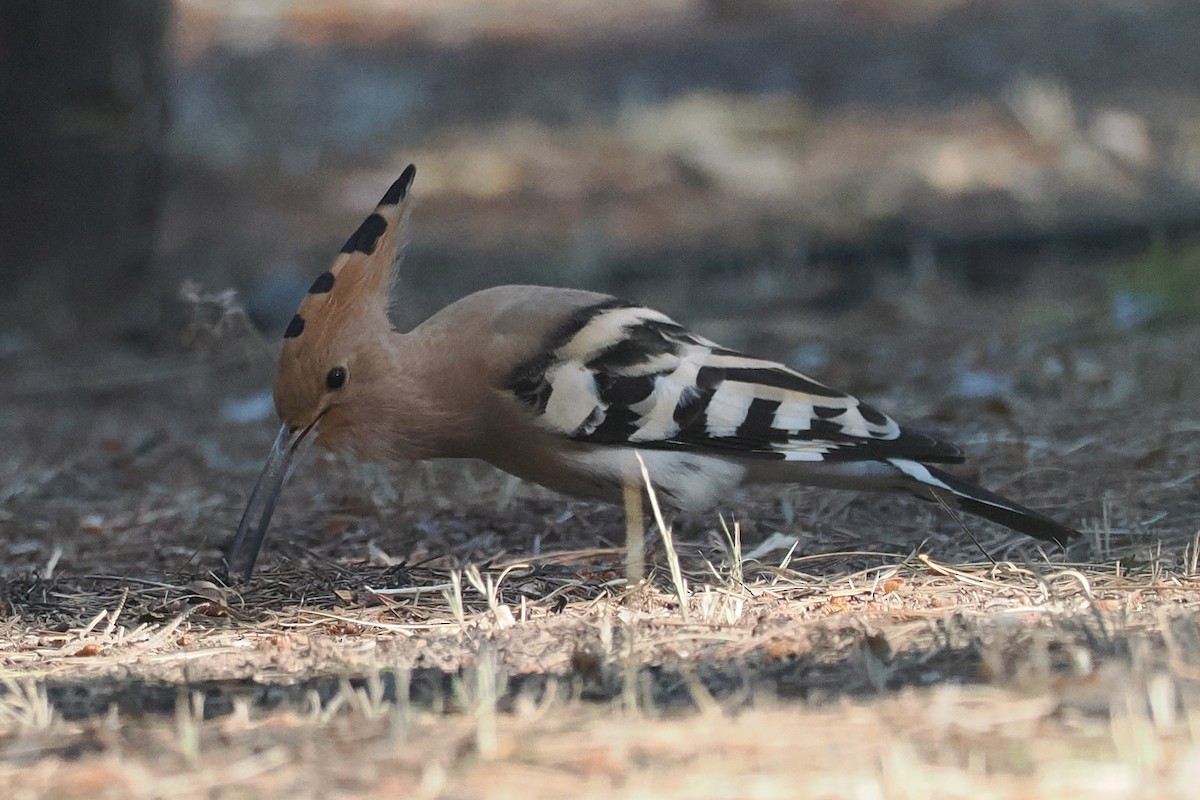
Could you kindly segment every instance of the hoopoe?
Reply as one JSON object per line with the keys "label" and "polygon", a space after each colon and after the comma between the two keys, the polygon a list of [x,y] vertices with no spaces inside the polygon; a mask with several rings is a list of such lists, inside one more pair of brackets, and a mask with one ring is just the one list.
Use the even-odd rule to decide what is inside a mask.
{"label": "hoopoe", "polygon": [[846,489],[897,490],[928,500],[952,501],[961,509],[1036,538],[1064,543],[1077,532],[1049,518],[929,465],[964,461],[961,448],[907,429],[865,403],[776,362],[746,356],[690,332],[663,313],[593,292],[537,286],[503,286],[480,291],[453,303],[406,334],[394,330],[387,317],[391,293],[406,240],[415,167],[410,164],[344,246],[329,270],[318,276],[286,329],[273,398],[283,424],[247,505],[229,553],[229,567],[249,578],[281,491],[302,452],[312,441],[371,460],[473,458],[563,493],[620,502],[625,485],[640,474],[635,453],[641,453],[658,495],[682,510],[709,507],[741,483],[788,483]]}

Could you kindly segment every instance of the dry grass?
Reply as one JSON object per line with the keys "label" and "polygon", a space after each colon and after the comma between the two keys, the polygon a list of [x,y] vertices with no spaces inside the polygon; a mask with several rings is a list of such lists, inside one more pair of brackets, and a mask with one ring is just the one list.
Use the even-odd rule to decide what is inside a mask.
{"label": "dry grass", "polygon": [[[674,585],[662,575],[627,592],[619,580],[560,604],[562,584],[532,602],[520,589],[537,565],[512,563],[465,571],[466,581],[435,582],[445,574],[410,575],[403,588],[377,582],[333,608],[290,607],[248,619],[243,598],[227,590],[107,585],[107,609],[84,621],[106,584],[71,596],[66,583],[28,586],[31,595],[59,595],[64,608],[77,602],[80,624],[58,632],[10,623],[0,644],[6,677],[0,706],[1,778],[29,796],[196,796],[234,787],[244,795],[595,796],[613,792],[678,797],[765,797],[812,796],[1053,796],[1074,792],[1126,797],[1138,791],[1184,796],[1194,778],[1200,670],[1200,579],[1159,568],[1129,576],[1116,564],[946,564],[925,556],[828,577],[754,560],[687,564],[686,621]],[[122,614],[151,602],[185,603],[186,610],[158,623],[122,624]],[[619,552],[574,553],[576,565],[617,567]],[[255,586],[276,586],[278,575],[265,575]]]}

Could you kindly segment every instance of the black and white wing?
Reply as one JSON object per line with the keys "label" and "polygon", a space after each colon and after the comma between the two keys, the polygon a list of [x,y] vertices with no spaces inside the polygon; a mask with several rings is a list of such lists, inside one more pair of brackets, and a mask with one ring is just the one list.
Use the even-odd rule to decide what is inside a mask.
{"label": "black and white wing", "polygon": [[625,445],[645,449],[688,449],[741,458],[815,462],[876,460],[902,458],[931,462],[961,462],[963,453],[956,446],[901,429],[892,419],[850,395],[828,387],[781,364],[733,352],[690,332],[659,311],[610,300],[579,310],[552,333],[540,354],[520,365],[509,377],[508,388],[538,413],[541,424],[572,440],[600,445]]}
{"label": "black and white wing", "polygon": [[962,449],[924,434],[902,429],[894,420],[852,396],[836,390],[783,365],[731,351],[690,332],[660,312],[610,298],[572,311],[546,338],[537,354],[519,364],[508,376],[506,388],[535,413],[539,425],[574,442],[603,448],[633,448],[646,451],[676,451],[680,457],[705,455],[743,463],[773,461],[778,466],[755,470],[778,480],[862,488],[892,488],[933,500],[932,492],[943,492],[963,509],[1034,537],[1064,542],[1076,532],[1025,507],[928,465],[963,462]]}

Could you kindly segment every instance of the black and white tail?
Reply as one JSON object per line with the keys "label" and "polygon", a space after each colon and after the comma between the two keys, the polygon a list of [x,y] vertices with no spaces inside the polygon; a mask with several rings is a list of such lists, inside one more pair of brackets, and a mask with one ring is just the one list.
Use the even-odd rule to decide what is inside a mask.
{"label": "black and white tail", "polygon": [[[1044,515],[943,471],[919,462],[903,459],[894,458],[887,461],[905,475],[921,484],[949,494],[954,502],[962,510],[1038,539],[1055,542],[1064,547],[1078,532]],[[914,488],[914,494],[924,494]]]}

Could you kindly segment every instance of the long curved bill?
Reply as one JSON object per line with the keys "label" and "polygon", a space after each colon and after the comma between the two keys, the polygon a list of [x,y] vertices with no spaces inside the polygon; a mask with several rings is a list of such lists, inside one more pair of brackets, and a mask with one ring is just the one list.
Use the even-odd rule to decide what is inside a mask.
{"label": "long curved bill", "polygon": [[[258,478],[241,519],[234,539],[227,552],[226,559],[230,574],[240,574],[246,581],[250,578],[259,552],[266,535],[275,507],[283,487],[291,475],[302,454],[316,437],[311,435],[315,432],[316,422],[304,428],[290,428],[286,425],[282,426]],[[251,533],[251,528],[256,520],[257,525]]]}

